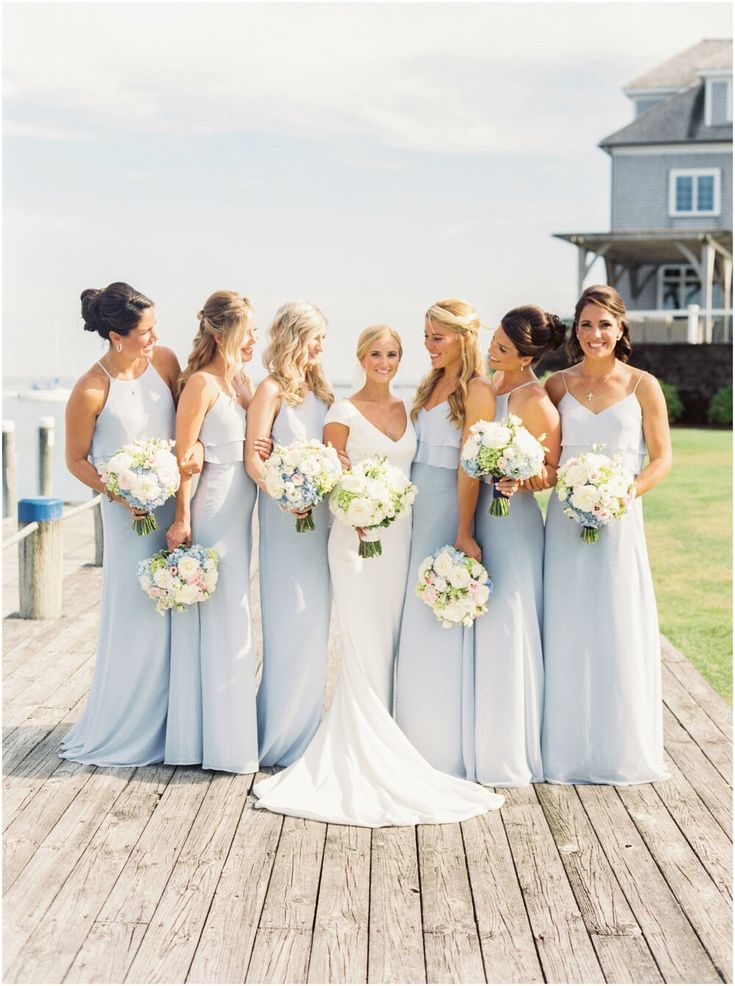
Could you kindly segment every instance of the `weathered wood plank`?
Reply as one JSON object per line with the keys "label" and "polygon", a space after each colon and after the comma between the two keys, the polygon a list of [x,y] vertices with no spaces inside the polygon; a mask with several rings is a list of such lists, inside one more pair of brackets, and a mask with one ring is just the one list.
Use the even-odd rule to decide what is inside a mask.
{"label": "weathered wood plank", "polygon": [[570,786],[545,784],[537,786],[536,791],[586,926],[596,946],[601,938],[603,944],[596,950],[607,982],[632,982],[638,981],[653,983],[662,981],[658,968],[614,873],[604,853],[574,788]]}
{"label": "weathered wood plank", "polygon": [[253,775],[242,775],[215,773],[210,785],[138,950],[127,973],[126,981],[136,983],[185,982],[224,863],[228,853],[252,783]]}
{"label": "weathered wood plank", "polygon": [[61,982],[155,808],[173,772],[173,768],[160,766],[138,770],[106,816],[84,852],[74,867],[24,949],[6,976],[12,982]]}
{"label": "weathered wood plank", "polygon": [[122,983],[129,969],[209,786],[213,775],[194,768],[177,768],[147,825],[68,971],[64,981],[72,983]]}
{"label": "weathered wood plank", "polygon": [[666,662],[668,669],[671,673],[697,702],[728,739],[732,739],[733,731],[733,718],[732,707],[719,695],[690,662],[677,651],[678,660],[672,660],[674,648],[669,644],[667,648],[662,648],[662,657],[665,653],[667,658]]}
{"label": "weathered wood plank", "polygon": [[426,983],[426,973],[422,924],[416,829],[412,827],[387,827],[374,830],[372,835],[371,854],[368,977],[369,983]]}
{"label": "weathered wood plank", "polygon": [[368,955],[368,924],[370,889],[371,829],[336,825],[328,825],[327,830],[317,908],[307,981],[311,983],[358,983],[367,981]]}
{"label": "weathered wood plank", "polygon": [[485,975],[460,825],[423,825],[418,827],[418,839],[427,983],[485,983]]}
{"label": "weathered wood plank", "polygon": [[708,983],[721,981],[717,971],[652,856],[614,788],[580,784],[577,792],[613,871],[665,981]]}
{"label": "weathered wood plank", "polygon": [[57,823],[96,771],[96,766],[57,759],[57,769],[50,779],[36,792],[37,796],[30,799],[6,828],[3,839],[4,848],[3,859],[3,882],[5,893],[10,888]]}
{"label": "weathered wood plank", "polygon": [[[66,761],[61,760],[58,755],[59,744],[69,728],[69,722],[64,721],[60,723],[7,774],[3,781],[3,825],[6,829],[12,822],[16,814],[28,804],[33,798],[42,796],[44,784]],[[75,721],[79,717],[86,701],[86,694],[69,713],[69,721]]]}
{"label": "weathered wood plank", "polygon": [[501,815],[496,811],[491,811],[461,824],[468,869],[487,981],[493,983],[540,983],[544,981],[533,937]]}
{"label": "weathered wood plank", "polygon": [[682,772],[697,794],[731,840],[733,830],[732,807],[732,787],[720,774],[671,712],[665,706],[663,712],[664,734],[666,750],[670,758]]}
{"label": "weathered wood plank", "polygon": [[60,819],[35,853],[23,872],[23,877],[15,882],[6,895],[4,906],[4,943],[3,957],[6,970],[13,964],[40,923],[47,909],[88,845],[102,821],[127,784],[135,769],[131,767],[99,768],[95,774],[95,784],[85,786]]}
{"label": "weathered wood plank", "polygon": [[[251,795],[247,800],[228,856],[221,874],[187,980],[193,983],[221,983],[244,982],[262,909],[271,875],[283,822],[282,816],[255,808],[255,798]],[[267,775],[258,774],[256,781]]]}
{"label": "weathered wood plank", "polygon": [[665,703],[681,724],[699,746],[726,781],[730,780],[732,769],[732,743],[686,690],[668,667],[664,666],[662,670],[662,678]]}
{"label": "weathered wood plank", "polygon": [[666,880],[719,972],[726,982],[732,982],[732,939],[731,898],[721,893],[674,821],[666,807],[650,787],[643,785],[618,789],[618,794]]}
{"label": "weathered wood plank", "polygon": [[549,982],[587,983],[604,982],[603,974],[542,809],[534,788],[505,789],[506,801],[501,811],[544,975]]}
{"label": "weathered wood plank", "polygon": [[[692,786],[677,766],[671,763],[672,779],[654,784],[655,795],[649,791],[640,792],[647,805],[656,807],[654,799],[658,795],[720,891],[728,900],[732,901],[732,842],[698,797]],[[628,798],[624,797],[624,802],[628,804]]]}
{"label": "weathered wood plank", "polygon": [[256,983],[304,983],[307,977],[313,930],[326,834],[326,824],[285,816],[280,840],[245,982]]}

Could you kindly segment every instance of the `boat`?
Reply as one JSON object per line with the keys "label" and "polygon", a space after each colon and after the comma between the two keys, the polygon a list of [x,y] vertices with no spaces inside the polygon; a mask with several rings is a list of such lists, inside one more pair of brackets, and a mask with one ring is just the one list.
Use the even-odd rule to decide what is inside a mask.
{"label": "boat", "polygon": [[17,396],[23,400],[28,400],[40,402],[57,403],[65,403],[71,393],[71,389],[62,385],[60,379],[58,377],[48,380],[44,380],[34,381],[31,385],[30,389],[19,392]]}

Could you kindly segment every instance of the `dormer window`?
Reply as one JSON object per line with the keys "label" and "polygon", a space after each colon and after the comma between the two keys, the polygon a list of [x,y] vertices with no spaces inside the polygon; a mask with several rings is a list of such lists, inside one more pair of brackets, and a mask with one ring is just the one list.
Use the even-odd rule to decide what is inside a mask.
{"label": "dormer window", "polygon": [[725,126],[732,123],[732,75],[718,74],[705,76],[705,126]]}
{"label": "dormer window", "polygon": [[670,169],[669,174],[669,216],[703,216],[720,214],[720,168],[709,169]]}

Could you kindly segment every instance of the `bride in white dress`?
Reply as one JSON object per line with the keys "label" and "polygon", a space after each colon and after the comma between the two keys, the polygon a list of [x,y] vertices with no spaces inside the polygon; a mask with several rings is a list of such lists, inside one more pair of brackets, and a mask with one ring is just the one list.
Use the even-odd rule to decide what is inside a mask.
{"label": "bride in white dress", "polygon": [[[410,515],[381,530],[382,556],[360,559],[357,531],[338,522],[332,525],[329,541],[329,563],[343,647],[341,671],[327,715],[303,755],[279,773],[254,785],[259,807],[283,814],[333,823],[371,827],[456,822],[500,807],[504,798],[476,784],[438,772],[416,751],[391,717],[394,661],[405,590],[412,591],[416,573],[408,573],[411,525]],[[415,431],[404,404],[390,393],[390,382],[397,371],[402,353],[400,339],[393,329],[383,325],[367,328],[358,339],[357,355],[365,374],[365,384],[354,396],[334,403],[325,420],[324,438],[355,462],[380,453],[408,475],[416,446]]]}

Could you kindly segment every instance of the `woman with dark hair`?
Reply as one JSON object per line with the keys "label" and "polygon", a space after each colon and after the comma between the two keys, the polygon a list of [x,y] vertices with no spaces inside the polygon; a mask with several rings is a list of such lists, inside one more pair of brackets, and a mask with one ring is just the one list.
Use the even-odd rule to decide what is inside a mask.
{"label": "woman with dark hair", "polygon": [[[541,755],[541,723],[543,703],[543,664],[541,634],[543,578],[544,523],[534,492],[554,485],[559,458],[560,438],[559,415],[533,370],[544,353],[558,348],[564,340],[565,327],[558,317],[530,304],[509,311],[495,330],[488,353],[495,399],[495,421],[502,421],[512,414],[547,448],[542,474],[520,485],[510,478],[494,482],[490,476],[481,485],[475,521],[475,534],[493,578],[494,591],[486,615],[475,624],[474,702],[477,710],[474,727],[474,768],[478,782],[492,786],[513,787],[544,779]],[[508,516],[493,516],[489,513],[494,487],[514,498]]]}
{"label": "woman with dark hair", "polygon": [[547,513],[544,580],[544,635],[545,693],[542,745],[545,780],[555,783],[633,784],[657,781],[667,776],[663,756],[659,634],[654,589],[647,554],[640,497],[663,479],[672,467],[667,410],[661,389],[655,377],[627,365],[632,348],[624,303],[614,288],[602,285],[587,287],[577,303],[568,351],[575,365],[550,376],[545,386],[562,419],[562,462],[599,444],[606,456],[620,455],[624,465],[634,472],[637,499],[628,513],[602,530],[598,543],[585,544],[578,525],[564,515],[558,497],[552,496]]}
{"label": "woman with dark hair", "polygon": [[[130,531],[130,514],[139,515],[122,498],[109,495],[103,499],[104,561],[99,638],[95,671],[84,713],[62,742],[62,758],[99,765],[143,765],[163,761],[169,672],[170,620],[158,614],[138,585],[137,564],[165,546],[165,532],[173,517],[173,500],[157,510],[159,530],[140,538]],[[71,474],[98,493],[105,490],[96,467],[133,439],[173,438],[175,417],[174,395],[180,366],[172,350],[158,346],[153,301],[119,281],[102,290],[86,289],[81,296],[85,330],[98,333],[109,344],[105,354],[75,384],[66,407],[66,463]]]}

